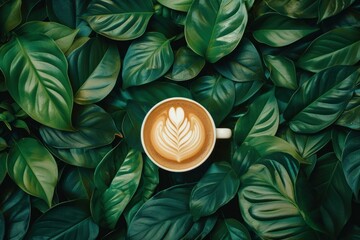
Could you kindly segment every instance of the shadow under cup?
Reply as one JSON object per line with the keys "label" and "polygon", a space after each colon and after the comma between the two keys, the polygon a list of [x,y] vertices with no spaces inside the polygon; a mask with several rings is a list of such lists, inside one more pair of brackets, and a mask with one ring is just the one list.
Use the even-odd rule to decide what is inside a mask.
{"label": "shadow under cup", "polygon": [[158,103],[148,112],[143,122],[141,130],[141,139],[144,150],[150,159],[158,166],[163,169],[173,172],[182,172],[191,170],[202,164],[210,155],[215,145],[216,137],[216,128],[213,119],[207,110],[198,103],[190,99],[182,98],[169,98]]}

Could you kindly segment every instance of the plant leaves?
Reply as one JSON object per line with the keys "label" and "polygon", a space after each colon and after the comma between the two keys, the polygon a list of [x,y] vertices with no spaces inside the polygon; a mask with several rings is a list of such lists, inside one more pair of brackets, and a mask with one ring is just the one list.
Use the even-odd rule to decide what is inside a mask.
{"label": "plant leaves", "polygon": [[239,147],[235,148],[231,159],[231,163],[232,167],[238,176],[240,177],[246,172],[247,172],[248,168],[253,164],[259,159],[260,159],[260,156],[256,150],[252,147],[246,144],[243,144]]}
{"label": "plant leaves", "polygon": [[89,204],[87,200],[76,200],[58,204],[45,213],[35,221],[30,230],[28,235],[29,239],[45,238],[52,239],[96,239],[98,235],[99,231],[99,227],[95,224],[91,218],[89,208]]}
{"label": "plant leaves", "polygon": [[235,90],[233,82],[218,75],[216,76],[203,76],[192,82],[191,87],[191,91],[195,100],[204,106],[209,112],[212,116],[216,125],[219,125],[224,118],[229,114],[234,104],[235,98]]}
{"label": "plant leaves", "polygon": [[332,147],[338,159],[342,159],[342,156],[345,145],[345,142],[347,137],[350,133],[352,131],[345,130],[343,129],[333,128],[331,133]]}
{"label": "plant leaves", "polygon": [[227,218],[229,219],[225,219],[219,220],[212,231],[211,235],[211,239],[215,239],[224,240],[228,239],[233,240],[237,239],[240,240],[251,240],[250,234],[249,233],[245,226],[242,224],[237,220],[233,218]]}
{"label": "plant leaves", "polygon": [[232,52],[239,43],[244,33],[248,18],[246,7],[244,3],[240,0],[194,0],[188,12],[185,24],[185,36],[188,46],[195,52],[210,62],[213,63]]}
{"label": "plant leaves", "polygon": [[348,7],[357,0],[344,0],[340,2],[328,0],[319,0],[319,21],[321,21],[327,18],[335,15],[339,13]]}
{"label": "plant leaves", "polygon": [[342,126],[347,127],[354,130],[360,130],[360,96],[354,95],[350,100],[347,105],[344,112],[341,115],[337,120],[335,124]]}
{"label": "plant leaves", "polygon": [[185,0],[173,1],[161,0],[156,1],[163,5],[171,9],[179,11],[186,12],[188,11],[193,1],[194,0]]}
{"label": "plant leaves", "polygon": [[337,28],[325,33],[314,40],[298,60],[296,65],[306,70],[314,72],[318,72],[327,68],[337,65],[352,65],[360,60],[360,53],[358,49],[360,48],[360,29],[353,27],[351,28]]}
{"label": "plant leaves", "polygon": [[235,87],[235,101],[234,106],[237,106],[247,101],[248,100],[258,92],[264,84],[264,82],[256,81],[252,81],[250,82],[244,82],[234,83]]}
{"label": "plant leaves", "polygon": [[4,45],[0,48],[0,54],[2,57],[0,60],[0,67],[5,75],[7,88],[12,97],[29,116],[40,123],[53,128],[64,130],[68,130],[72,129],[71,122],[71,116],[73,103],[73,99],[71,87],[67,74],[67,63],[64,55],[52,39],[44,35],[38,35],[32,34],[28,35],[16,36],[9,42]]}
{"label": "plant leaves", "polygon": [[318,0],[285,0],[281,1],[277,0],[265,0],[266,4],[272,9],[281,14],[292,18],[316,18],[317,16],[318,4]]}
{"label": "plant leaves", "polygon": [[190,202],[190,210],[192,214],[196,220],[201,217],[210,215],[216,212],[220,208],[231,200],[236,194],[238,190],[240,183],[239,179],[235,171],[229,163],[224,161],[220,162],[213,163],[200,180],[194,187],[191,193]]}
{"label": "plant leaves", "polygon": [[272,47],[281,47],[286,46],[297,41],[306,36],[318,30],[317,26],[309,25],[301,20],[292,19],[281,15],[277,13],[267,13],[262,16],[255,21],[253,28],[254,28],[253,35],[258,42],[266,44]]}
{"label": "plant leaves", "polygon": [[74,94],[74,101],[79,104],[84,105],[98,102],[106,97],[114,87],[120,71],[121,62],[119,53],[116,45],[103,41],[98,38],[93,38],[86,42],[81,48],[69,55],[68,59],[69,63],[69,74],[73,88]]}
{"label": "plant leaves", "polygon": [[8,171],[9,175],[22,190],[29,194],[40,198],[46,202],[51,207],[55,186],[56,188],[58,177],[58,169],[55,161],[52,155],[48,151],[40,142],[33,138],[23,138],[18,141],[14,141],[14,143],[10,149],[7,161]]}
{"label": "plant leaves", "polygon": [[150,0],[135,1],[129,0],[93,0],[89,5],[83,17],[89,24],[94,31],[108,38],[116,40],[131,40],[140,37],[145,31],[148,23],[154,12],[153,7],[153,2]]}
{"label": "plant leaves", "polygon": [[0,186],[7,174],[7,163],[6,163],[7,161],[8,153],[4,151],[0,152]]}
{"label": "plant leaves", "polygon": [[128,49],[124,59],[122,75],[123,81],[123,88],[127,88],[127,87],[145,84],[156,80],[165,74],[170,68],[174,60],[174,55],[170,44],[170,40],[166,38],[163,34],[155,32],[148,32],[140,38],[132,42],[132,43]]}
{"label": "plant leaves", "polygon": [[22,19],[21,12],[21,7],[22,1],[20,0],[9,0],[0,5],[0,34],[6,33],[11,31],[12,30],[21,23]]}
{"label": "plant leaves", "polygon": [[248,111],[245,115],[240,116],[237,121],[234,130],[234,139],[239,146],[245,141],[248,141],[249,139],[267,135],[272,136],[276,133],[278,128],[279,122],[279,111],[276,99],[273,91],[269,91],[269,92],[259,97],[249,106]]}
{"label": "plant leaves", "polygon": [[316,74],[303,84],[300,87],[294,94],[284,112],[284,117],[289,123],[290,128],[295,132],[302,133],[315,133],[324,129],[334,123],[344,110],[347,104],[351,98],[356,84],[360,78],[360,72],[357,68],[342,66],[337,66],[323,71]]}

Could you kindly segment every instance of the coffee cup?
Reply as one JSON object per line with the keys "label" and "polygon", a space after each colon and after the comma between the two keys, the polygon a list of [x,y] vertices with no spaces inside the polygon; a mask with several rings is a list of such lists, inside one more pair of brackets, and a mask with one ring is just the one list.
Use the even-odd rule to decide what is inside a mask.
{"label": "coffee cup", "polygon": [[188,98],[176,97],[166,99],[158,103],[153,107],[149,111],[144,118],[141,129],[141,140],[144,150],[147,155],[156,165],[165,170],[173,172],[183,172],[191,170],[201,165],[209,157],[213,150],[217,139],[227,139],[231,138],[232,133],[231,129],[225,128],[216,128],[214,121],[208,111],[200,104]]}

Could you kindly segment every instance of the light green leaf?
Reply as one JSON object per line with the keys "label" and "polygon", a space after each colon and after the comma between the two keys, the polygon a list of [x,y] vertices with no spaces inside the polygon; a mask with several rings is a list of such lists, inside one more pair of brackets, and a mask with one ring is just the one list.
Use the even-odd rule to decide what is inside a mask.
{"label": "light green leaf", "polygon": [[10,149],[7,161],[8,171],[9,175],[22,190],[29,194],[40,198],[46,202],[50,206],[52,205],[52,201],[55,188],[57,184],[58,176],[58,170],[57,165],[52,155],[48,151],[40,142],[33,138],[23,138],[18,141],[14,141]]}
{"label": "light green leaf", "polygon": [[347,105],[344,111],[334,124],[336,124],[340,126],[342,126],[355,130],[360,130],[360,96],[356,95],[354,95],[350,100]]}
{"label": "light green leaf", "polygon": [[226,219],[218,220],[218,221],[211,233],[211,239],[224,240],[236,240],[234,239],[241,240],[251,240],[251,237],[246,227],[237,220],[233,218],[230,218]]}
{"label": "light green leaf", "polygon": [[163,34],[155,32],[148,32],[140,38],[132,42],[126,53],[124,60],[122,75],[123,81],[123,89],[132,86],[145,84],[156,80],[165,74],[170,68],[174,61],[174,57],[170,42]]}
{"label": "light green leaf", "polygon": [[264,55],[264,62],[270,73],[270,78],[274,84],[275,86],[287,88],[289,89],[296,90],[298,86],[296,76],[296,71],[295,66],[293,61],[285,57],[281,56],[266,55],[265,57]]}
{"label": "light green leaf", "polygon": [[319,21],[321,21],[325,19],[335,15],[339,13],[348,7],[357,0],[343,0],[339,2],[338,1],[324,0],[319,0]]}
{"label": "light green leaf", "polygon": [[293,18],[316,18],[317,16],[318,4],[318,0],[265,0],[266,4],[271,8],[277,12],[283,15]]}
{"label": "light green leaf", "polygon": [[12,30],[21,23],[22,19],[21,11],[21,7],[22,1],[20,0],[9,0],[0,5],[0,32],[1,34],[9,32]]}
{"label": "light green leaf", "polygon": [[83,17],[89,24],[94,31],[108,38],[116,40],[131,40],[140,37],[145,31],[149,21],[154,12],[153,7],[153,2],[150,0],[135,1],[131,0],[92,0],[87,9]]}
{"label": "light green leaf", "polygon": [[171,9],[179,11],[186,12],[188,11],[193,1],[194,0],[184,0],[172,1],[162,0],[158,0],[156,1],[163,5]]}
{"label": "light green leaf", "polygon": [[31,117],[42,124],[54,128],[64,130],[68,130],[72,129],[71,120],[73,101],[72,89],[67,74],[67,62],[64,55],[53,40],[44,35],[33,35],[14,36],[12,40],[4,45],[0,49],[0,67],[5,75],[7,88],[9,92],[18,105]]}
{"label": "light green leaf", "polygon": [[194,0],[188,12],[185,24],[185,34],[186,42],[193,51],[207,59],[209,62],[213,63],[232,52],[241,40],[247,24],[248,17],[245,4],[240,0]]}

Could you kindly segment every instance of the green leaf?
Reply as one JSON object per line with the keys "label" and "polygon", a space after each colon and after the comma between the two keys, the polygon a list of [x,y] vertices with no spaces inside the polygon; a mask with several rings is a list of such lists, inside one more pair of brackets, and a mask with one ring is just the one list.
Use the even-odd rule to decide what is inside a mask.
{"label": "green leaf", "polygon": [[243,175],[241,179],[242,183],[239,192],[239,203],[242,215],[245,221],[261,238],[268,239],[316,239],[316,234],[309,224],[309,213],[303,212],[296,201],[295,188],[295,183],[298,171],[298,168],[291,159],[285,159],[286,165],[277,161],[278,158],[282,159],[285,155],[273,155],[272,157],[259,162],[249,167],[248,172]]}
{"label": "green leaf", "polygon": [[184,0],[172,1],[162,0],[158,0],[156,1],[163,5],[171,9],[184,12],[188,12],[189,9],[193,1],[194,0]]}
{"label": "green leaf", "polygon": [[339,13],[348,7],[357,0],[344,0],[340,2],[328,0],[319,0],[319,21],[321,21],[327,18],[335,15]]}
{"label": "green leaf", "polygon": [[181,47],[176,53],[174,63],[172,67],[169,72],[165,75],[165,77],[175,81],[185,81],[193,78],[197,76],[203,68],[205,65],[205,59],[193,52],[190,48],[186,47]]}
{"label": "green leaf", "polygon": [[21,12],[21,7],[22,1],[20,0],[9,0],[0,5],[0,34],[6,33],[11,31],[12,30],[21,23],[22,19]]}
{"label": "green leaf", "polygon": [[360,78],[360,72],[357,68],[342,66],[337,66],[323,71],[316,74],[303,84],[300,87],[294,94],[290,100],[287,107],[284,112],[284,117],[289,123],[290,128],[294,131],[300,133],[315,133],[321,131],[335,122],[337,118],[341,115],[352,96],[356,84]]}
{"label": "green leaf", "polygon": [[264,82],[258,81],[252,81],[250,82],[242,82],[234,83],[235,85],[235,101],[234,106],[237,106],[247,101],[248,100],[258,92],[264,84]]}
{"label": "green leaf", "polygon": [[185,24],[185,34],[186,42],[192,50],[210,62],[213,63],[232,52],[241,40],[247,24],[248,17],[245,4],[240,0],[194,0],[188,12]]}
{"label": "green leaf", "polygon": [[318,4],[318,0],[265,0],[266,4],[272,9],[281,14],[292,18],[316,18],[317,16]]}
{"label": "green leaf", "polygon": [[123,81],[123,89],[132,86],[140,85],[154,81],[161,77],[169,70],[174,60],[174,55],[170,44],[170,40],[166,38],[163,34],[155,32],[148,32],[138,39],[132,42],[126,53],[124,60],[122,75]]}
{"label": "green leaf", "polygon": [[299,59],[298,58],[297,66],[306,70],[314,72],[318,72],[329,67],[337,65],[352,65],[360,60],[360,29],[353,27],[351,28],[337,28],[325,33],[314,40]]}
{"label": "green leaf", "polygon": [[13,185],[11,184],[2,189],[0,197],[0,211],[5,219],[5,230],[1,232],[1,226],[0,229],[0,240],[3,233],[4,239],[11,240],[23,239],[28,229],[30,222],[30,216],[31,210],[30,197],[25,193]]}
{"label": "green leaf", "polygon": [[8,153],[4,151],[0,152],[0,186],[7,174],[7,161]]}
{"label": "green leaf", "polygon": [[222,75],[227,78],[236,82],[262,81],[264,78],[264,72],[260,56],[257,50],[251,41],[244,37],[241,41],[238,47],[230,54],[222,59],[214,65],[214,68]]}
{"label": "green leaf", "polygon": [[0,151],[1,151],[5,150],[8,146],[6,140],[4,138],[0,137]]}
{"label": "green leaf", "polygon": [[211,233],[211,239],[224,240],[228,240],[226,239],[232,240],[236,240],[234,239],[241,240],[251,240],[251,237],[246,227],[237,220],[233,218],[228,218],[226,219],[218,220],[218,221]]}
{"label": "green leaf", "polygon": [[33,34],[31,35],[15,36],[12,40],[4,45],[0,49],[0,67],[5,75],[7,88],[9,92],[18,105],[31,117],[42,124],[54,128],[64,130],[68,130],[72,129],[71,122],[71,117],[73,102],[73,98],[71,86],[67,74],[67,62],[64,55],[53,40],[44,35],[37,35]]}
{"label": "green leaf", "polygon": [[234,138],[236,142],[239,146],[245,141],[262,136],[274,136],[277,131],[279,123],[279,111],[276,98],[275,99],[274,91],[269,91],[268,93],[264,94],[259,97],[250,105],[246,114],[239,117],[236,123],[234,130]]}
{"label": "green leaf", "polygon": [[69,55],[68,59],[69,63],[69,74],[73,88],[74,94],[74,101],[79,104],[84,105],[98,102],[106,97],[114,87],[120,71],[121,62],[119,53],[116,45],[109,42],[105,42],[98,38],[93,38],[86,42],[81,48]]}
{"label": "green leaf", "polygon": [[268,13],[255,20],[253,28],[254,28],[253,35],[258,42],[266,44],[273,47],[280,47],[288,45],[295,42],[308,35],[318,30],[318,28],[305,22],[301,20],[292,19],[281,15],[277,13]]}
{"label": "green leaf", "polygon": [[338,159],[342,159],[342,156],[345,145],[345,142],[347,137],[350,133],[351,131],[346,130],[342,129],[334,128],[332,130],[331,137],[332,143],[332,147]]}
{"label": "green leaf", "polygon": [[220,208],[230,201],[236,194],[238,190],[240,183],[239,179],[235,171],[232,167],[228,162],[215,162],[210,167],[200,180],[194,187],[191,193],[190,202],[190,210],[195,219],[199,219],[201,217],[210,215],[216,212]]}
{"label": "green leaf", "polygon": [[130,0],[92,0],[87,9],[83,17],[89,24],[94,31],[108,38],[116,40],[131,40],[140,37],[145,31],[149,21],[154,12],[153,8],[153,4],[151,0],[134,1]]}
{"label": "green leaf", "polygon": [[246,172],[247,172],[248,168],[259,159],[260,159],[260,156],[258,152],[252,147],[246,144],[243,144],[239,147],[235,148],[231,159],[231,163],[232,167],[238,176],[240,177]]}
{"label": "green leaf", "polygon": [[102,185],[107,185],[106,189],[95,189],[91,202],[92,215],[96,221],[102,226],[113,229],[115,228],[117,222],[136,191],[138,187],[141,175],[143,164],[141,153],[131,149],[127,150],[124,143],[120,143],[110,152],[106,155],[95,171],[94,177],[96,182],[103,181]]}
{"label": "green leaf", "polygon": [[89,209],[89,204],[87,200],[75,200],[77,201],[72,201],[61,203],[52,208],[36,220],[32,226],[28,235],[29,239],[38,239],[42,238],[53,239],[87,239],[92,240],[97,238],[99,231],[99,227],[92,221]]}
{"label": "green leaf", "polygon": [[230,113],[234,104],[235,98],[235,88],[233,82],[218,75],[216,76],[204,76],[192,82],[191,87],[191,91],[195,100],[201,104],[209,111],[213,118],[216,125],[220,124],[225,117]]}
{"label": "green leaf", "polygon": [[316,202],[320,204],[320,210],[322,214],[326,229],[330,236],[331,236],[335,239],[339,234],[351,216],[351,212],[352,192],[346,181],[342,167],[341,161],[337,159],[336,155],[333,153],[328,153],[318,159],[314,171],[312,172],[310,180],[315,189],[316,195],[317,197]]}
{"label": "green leaf", "polygon": [[337,120],[336,123],[337,125],[346,127],[355,130],[360,130],[360,96],[355,95],[351,98],[346,107],[345,110]]}
{"label": "green leaf", "polygon": [[77,29],[72,29],[64,25],[54,22],[32,21],[33,22],[28,22],[19,27],[16,31],[19,35],[30,34],[42,34],[46,35],[54,40],[60,49],[65,53],[71,46],[79,30]]}
{"label": "green leaf", "polygon": [[357,199],[359,198],[360,182],[360,136],[359,132],[355,131],[351,131],[346,138],[344,145],[343,153],[341,158],[342,162],[342,165],[347,182],[351,188],[352,191]]}
{"label": "green leaf", "polygon": [[18,141],[14,141],[14,142],[10,149],[7,161],[8,171],[9,175],[22,190],[29,194],[40,198],[46,202],[51,207],[55,186],[56,188],[58,177],[58,169],[55,161],[53,157],[50,153],[40,142],[33,138],[23,138]]}
{"label": "green leaf", "polygon": [[110,144],[114,139],[115,135],[117,132],[116,127],[110,115],[97,105],[87,105],[79,107],[79,108],[74,116],[74,124],[76,131],[72,132],[62,131],[46,127],[41,127],[39,131],[44,142],[54,148],[66,149],[81,148],[96,148]]}
{"label": "green leaf", "polygon": [[270,73],[270,78],[274,84],[275,86],[280,87],[288,88],[289,89],[296,90],[298,86],[296,76],[296,71],[295,66],[293,61],[285,57],[281,56],[266,55],[263,59],[264,59],[264,62]]}

